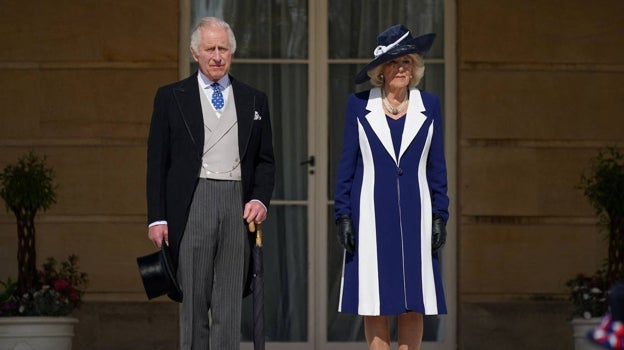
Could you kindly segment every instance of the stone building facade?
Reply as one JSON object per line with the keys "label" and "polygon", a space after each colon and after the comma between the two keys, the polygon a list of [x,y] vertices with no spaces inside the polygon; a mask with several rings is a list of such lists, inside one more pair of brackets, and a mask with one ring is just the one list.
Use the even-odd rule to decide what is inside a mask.
{"label": "stone building facade", "polygon": [[[453,142],[458,162],[449,165],[457,172],[456,193],[457,294],[446,296],[457,301],[457,348],[462,350],[517,349],[570,349],[572,344],[564,282],[577,272],[591,273],[600,266],[607,251],[591,208],[576,186],[589,160],[604,146],[624,143],[624,1],[515,1],[471,0],[453,2],[456,57],[456,137]],[[60,190],[57,204],[38,218],[38,256],[78,254],[91,282],[84,307],[79,311],[74,349],[173,349],[177,343],[177,305],[163,300],[146,303],[133,259],[154,249],[146,242],[144,181],[148,124],[155,87],[179,79],[181,61],[179,27],[183,16],[179,2],[158,0],[147,3],[135,1],[5,1],[1,2],[0,47],[0,167],[12,162],[29,149],[46,155],[56,171]],[[0,279],[15,275],[15,223],[10,213],[0,211]]]}

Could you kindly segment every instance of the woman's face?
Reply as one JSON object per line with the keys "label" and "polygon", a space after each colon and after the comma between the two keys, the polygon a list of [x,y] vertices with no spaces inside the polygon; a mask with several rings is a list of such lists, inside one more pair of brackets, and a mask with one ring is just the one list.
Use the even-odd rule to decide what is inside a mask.
{"label": "woman's face", "polygon": [[394,59],[384,63],[382,70],[384,77],[384,87],[387,89],[393,89],[404,88],[408,86],[413,73],[414,65],[413,59],[408,54]]}

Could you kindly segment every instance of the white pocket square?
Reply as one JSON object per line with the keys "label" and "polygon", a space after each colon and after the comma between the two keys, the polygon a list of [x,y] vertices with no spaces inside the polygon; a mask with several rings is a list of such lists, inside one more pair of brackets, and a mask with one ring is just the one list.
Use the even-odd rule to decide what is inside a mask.
{"label": "white pocket square", "polygon": [[254,120],[253,118],[254,122],[256,120],[261,120],[262,118],[258,112],[259,111],[254,111]]}

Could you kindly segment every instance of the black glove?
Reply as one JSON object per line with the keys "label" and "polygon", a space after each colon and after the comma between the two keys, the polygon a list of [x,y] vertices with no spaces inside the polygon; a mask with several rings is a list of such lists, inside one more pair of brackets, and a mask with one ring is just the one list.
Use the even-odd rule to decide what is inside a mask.
{"label": "black glove", "polygon": [[432,227],[432,253],[435,253],[441,249],[444,245],[446,241],[446,231],[445,224],[444,220],[441,215],[437,214],[433,214]]}
{"label": "black glove", "polygon": [[351,217],[347,215],[340,215],[336,221],[336,223],[338,226],[338,232],[337,237],[340,244],[349,254],[354,254],[355,248],[354,230],[352,222]]}

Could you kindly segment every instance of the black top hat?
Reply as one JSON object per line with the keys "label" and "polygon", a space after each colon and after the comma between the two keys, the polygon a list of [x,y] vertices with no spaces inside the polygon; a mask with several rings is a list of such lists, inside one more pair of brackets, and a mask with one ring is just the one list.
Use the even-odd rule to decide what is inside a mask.
{"label": "black top hat", "polygon": [[375,58],[356,75],[354,80],[356,84],[364,83],[369,80],[368,71],[383,63],[398,57],[413,53],[416,53],[422,56],[431,48],[436,35],[435,33],[429,33],[416,37],[412,37],[409,30],[403,25],[397,24],[383,31],[377,38],[377,46],[374,51]]}
{"label": "black top hat", "polygon": [[161,246],[161,250],[148,255],[137,258],[137,262],[144,288],[149,299],[167,294],[169,298],[177,302],[182,302],[182,291],[176,279],[176,276],[169,246],[163,241]]}

